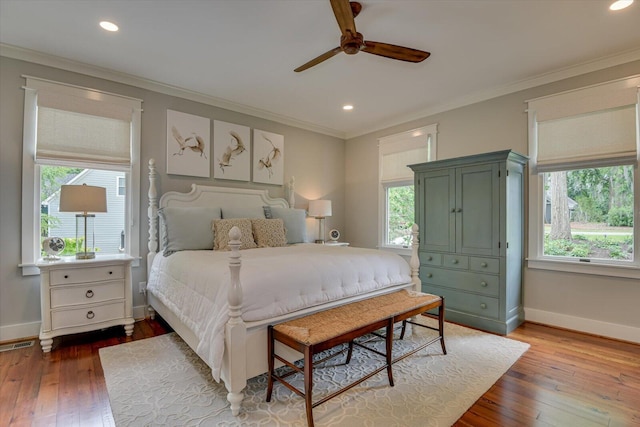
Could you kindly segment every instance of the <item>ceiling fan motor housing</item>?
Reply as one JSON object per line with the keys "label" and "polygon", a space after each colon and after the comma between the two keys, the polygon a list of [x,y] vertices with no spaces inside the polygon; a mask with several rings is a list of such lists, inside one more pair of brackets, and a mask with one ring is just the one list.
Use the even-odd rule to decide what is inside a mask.
{"label": "ceiling fan motor housing", "polygon": [[340,43],[341,48],[345,53],[350,55],[355,54],[359,52],[364,43],[364,38],[362,34],[357,31],[354,36],[351,32],[341,36]]}

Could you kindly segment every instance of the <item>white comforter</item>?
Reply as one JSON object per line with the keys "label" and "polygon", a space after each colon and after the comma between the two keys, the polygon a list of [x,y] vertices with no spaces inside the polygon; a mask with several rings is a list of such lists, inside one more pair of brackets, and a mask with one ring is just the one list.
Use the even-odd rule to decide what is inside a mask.
{"label": "white comforter", "polygon": [[[241,251],[242,263],[240,278],[243,290],[242,317],[245,322],[264,320],[316,305],[345,298],[396,285],[411,282],[410,268],[407,262],[398,255],[376,250],[344,247],[334,247],[312,244],[301,244],[287,247],[253,249]],[[149,278],[148,289],[181,319],[195,334],[200,339],[196,352],[211,367],[214,378],[219,381],[224,348],[224,327],[229,317],[227,294],[229,283],[229,252],[211,251],[182,251],[165,258],[160,254],[155,257]]]}

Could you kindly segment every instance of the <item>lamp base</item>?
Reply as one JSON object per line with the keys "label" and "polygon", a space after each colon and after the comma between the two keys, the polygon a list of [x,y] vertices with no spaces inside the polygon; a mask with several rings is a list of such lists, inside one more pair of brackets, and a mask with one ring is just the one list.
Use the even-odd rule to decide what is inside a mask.
{"label": "lamp base", "polygon": [[80,252],[76,253],[76,259],[94,259],[95,257],[95,252]]}
{"label": "lamp base", "polygon": [[325,240],[320,239],[316,239],[315,242],[317,244],[324,244],[325,242]]}

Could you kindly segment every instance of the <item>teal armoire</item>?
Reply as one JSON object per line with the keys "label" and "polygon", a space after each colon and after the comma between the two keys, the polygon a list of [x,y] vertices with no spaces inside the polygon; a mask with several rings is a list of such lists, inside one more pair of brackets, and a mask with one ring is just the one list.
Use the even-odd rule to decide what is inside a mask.
{"label": "teal armoire", "polygon": [[522,283],[524,247],[524,183],[527,158],[510,150],[410,165],[415,175],[415,218],[419,228],[420,277],[423,291],[445,297],[446,320],[500,334],[507,334],[524,321]]}

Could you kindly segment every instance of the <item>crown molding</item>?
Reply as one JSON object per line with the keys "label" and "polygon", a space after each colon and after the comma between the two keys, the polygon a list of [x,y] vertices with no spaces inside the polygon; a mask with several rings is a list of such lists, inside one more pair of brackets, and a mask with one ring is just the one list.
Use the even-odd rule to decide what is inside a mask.
{"label": "crown molding", "polygon": [[428,109],[417,111],[411,114],[381,122],[373,129],[345,134],[347,140],[396,126],[469,105],[512,93],[569,78],[627,63],[640,60],[640,49],[636,48],[601,58],[566,67],[509,84],[482,90],[474,93]]}
{"label": "crown molding", "polygon": [[0,56],[16,59],[61,69],[132,86],[209,105],[260,118],[338,138],[345,139],[345,133],[337,130],[277,114],[264,110],[233,102],[225,99],[207,95],[197,92],[132,75],[48,54],[11,45],[0,43]]}

